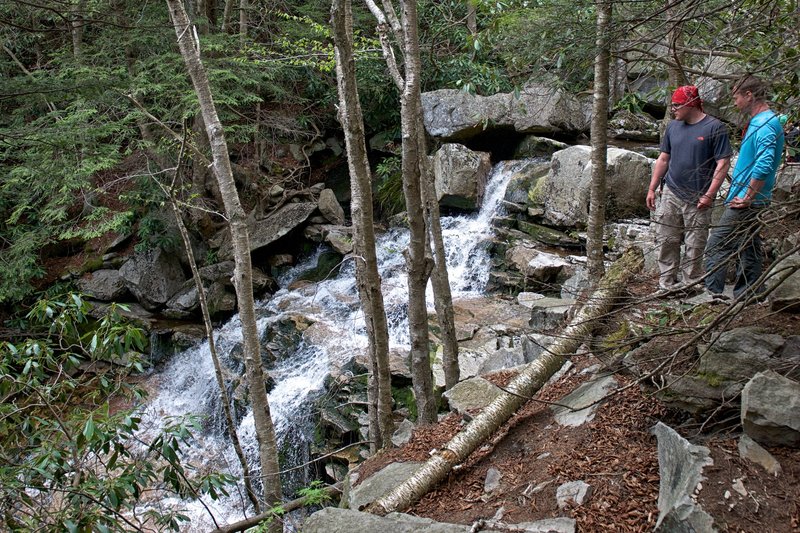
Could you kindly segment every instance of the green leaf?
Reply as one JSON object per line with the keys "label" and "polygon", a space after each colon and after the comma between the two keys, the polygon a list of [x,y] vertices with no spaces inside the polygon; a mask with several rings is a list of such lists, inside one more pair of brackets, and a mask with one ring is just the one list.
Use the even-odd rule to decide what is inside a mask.
{"label": "green leaf", "polygon": [[90,416],[88,420],[86,421],[82,435],[83,433],[87,440],[92,440],[95,433],[95,425],[92,417]]}

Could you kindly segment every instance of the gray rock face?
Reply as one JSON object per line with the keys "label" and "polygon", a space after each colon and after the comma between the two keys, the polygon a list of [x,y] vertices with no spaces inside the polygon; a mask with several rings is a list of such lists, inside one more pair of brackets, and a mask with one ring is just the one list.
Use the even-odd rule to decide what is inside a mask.
{"label": "gray rock face", "polygon": [[461,413],[464,413],[472,409],[482,409],[503,393],[503,391],[489,381],[479,377],[474,377],[460,382],[442,395],[448,400],[451,410]]}
{"label": "gray rock face", "polygon": [[124,297],[128,291],[123,279],[122,279],[118,270],[106,269],[95,271],[86,277],[81,278],[77,282],[78,287],[81,291],[94,298],[105,301],[117,301]]}
{"label": "gray rock face", "polygon": [[[307,202],[300,202],[286,204],[266,218],[248,221],[250,251],[254,251],[264,247],[276,241],[305,222],[311,214],[317,207],[317,203]],[[232,245],[226,228],[219,252],[219,257],[224,260],[232,259]]]}
{"label": "gray rock face", "polygon": [[148,310],[156,310],[165,304],[174,294],[180,290],[186,278],[181,267],[179,259],[175,255],[168,254],[159,248],[136,254],[121,267],[119,273],[126,286],[138,301]]}
{"label": "gray rock face", "polygon": [[318,202],[318,206],[321,213],[331,224],[340,225],[345,225],[345,214],[332,189],[323,189],[320,194]]}
{"label": "gray rock face", "polygon": [[442,146],[436,153],[433,159],[433,168],[437,198],[440,205],[464,209],[476,209],[480,207],[488,175],[491,170],[490,154],[486,152],[475,152],[460,144],[449,143]]}
{"label": "gray rock face", "polygon": [[[774,311],[787,312],[800,312],[800,269],[792,274],[779,285],[769,296],[770,309]],[[800,254],[795,254],[779,262],[781,263],[775,267],[780,269],[787,268],[795,268],[800,267]]]}
{"label": "gray rock face", "polygon": [[543,85],[530,85],[522,90],[517,98],[514,93],[501,93],[486,97],[471,95],[459,90],[444,89],[421,94],[425,128],[431,136],[445,140],[463,140],[468,139],[492,127],[509,128],[521,133],[533,133],[582,132],[588,130],[590,121],[590,101],[582,102],[572,95],[560,89]]}
{"label": "gray rock face", "polygon": [[754,440],[765,445],[800,447],[800,383],[784,377],[770,370],[756,374],[745,386],[742,392],[741,418],[745,433]]}
{"label": "gray rock face", "polygon": [[778,370],[782,367],[789,369],[794,367],[794,371],[790,373],[790,377],[800,376],[800,349],[800,338],[795,336],[784,339],[782,336],[765,332],[761,327],[748,327],[735,329],[722,333],[716,343],[709,347],[700,347],[699,351],[701,355],[698,366],[698,373],[708,376],[714,376],[723,381],[738,381],[743,382],[753,377],[756,373],[770,369]]}
{"label": "gray rock face", "polygon": [[671,428],[659,422],[653,429],[658,441],[658,452],[660,483],[658,503],[659,515],[656,525],[656,530],[660,527],[665,531],[687,533],[710,533],[714,530],[712,517],[705,512],[693,497],[699,483],[703,480],[702,471],[704,467],[713,464],[708,448],[691,444]]}
{"label": "gray rock face", "polygon": [[[587,146],[574,146],[554,154],[549,174],[540,181],[533,194],[533,200],[543,205],[545,219],[556,226],[585,226],[587,222],[591,179],[591,148]],[[645,199],[648,180],[651,176],[653,160],[631,151],[610,147],[607,156],[607,187],[606,191],[607,219],[612,220],[639,215],[646,215]]]}
{"label": "gray rock face", "polygon": [[410,463],[391,463],[381,470],[377,472],[350,490],[348,502],[349,508],[353,510],[357,510],[362,509],[377,499],[387,494],[398,485],[403,483],[415,473],[423,463],[408,462]]}

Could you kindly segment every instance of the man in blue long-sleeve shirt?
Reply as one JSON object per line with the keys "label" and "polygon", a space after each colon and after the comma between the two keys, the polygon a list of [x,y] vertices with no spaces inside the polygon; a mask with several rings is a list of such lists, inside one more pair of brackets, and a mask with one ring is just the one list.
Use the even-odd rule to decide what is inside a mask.
{"label": "man in blue long-sleeve shirt", "polygon": [[746,76],[735,85],[733,92],[734,106],[750,117],[733,174],[732,183],[725,202],[726,208],[717,226],[713,228],[705,250],[707,276],[705,282],[708,292],[719,298],[724,288],[728,262],[734,258],[738,259],[734,296],[738,296],[753,285],[760,276],[762,269],[762,260],[759,213],[770,203],[776,175],[783,149],[784,136],[778,115],[770,109],[767,103],[767,87],[758,79],[752,76]]}

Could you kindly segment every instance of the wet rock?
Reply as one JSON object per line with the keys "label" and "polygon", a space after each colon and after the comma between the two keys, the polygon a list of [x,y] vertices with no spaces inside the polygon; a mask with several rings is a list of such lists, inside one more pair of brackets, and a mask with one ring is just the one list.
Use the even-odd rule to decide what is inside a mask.
{"label": "wet rock", "polygon": [[478,209],[481,204],[487,179],[491,169],[490,153],[484,152],[475,152],[460,144],[449,143],[442,146],[436,153],[433,159],[433,168],[437,198],[440,205],[464,209]]}
{"label": "wet rock", "polygon": [[695,499],[695,490],[703,479],[702,472],[705,467],[714,464],[707,447],[693,445],[668,426],[660,422],[653,428],[658,441],[658,453],[660,480],[658,503],[659,515],[655,529],[662,527],[664,531],[710,533],[714,530],[712,517],[705,512]]}
{"label": "wet rock", "polygon": [[745,433],[754,440],[764,445],[800,447],[800,383],[789,379],[769,370],[755,375],[745,386],[742,392],[741,420]]}
{"label": "wet rock", "polygon": [[537,287],[542,286],[546,288],[566,279],[571,273],[571,263],[557,255],[540,251],[528,243],[520,243],[510,248],[505,255],[505,260],[507,265],[519,271],[525,277],[525,285]]}
{"label": "wet rock", "polygon": [[528,201],[528,191],[535,186],[539,179],[545,176],[551,166],[547,163],[533,161],[526,164],[514,173],[508,182],[504,196],[505,201],[521,205],[527,205]]}

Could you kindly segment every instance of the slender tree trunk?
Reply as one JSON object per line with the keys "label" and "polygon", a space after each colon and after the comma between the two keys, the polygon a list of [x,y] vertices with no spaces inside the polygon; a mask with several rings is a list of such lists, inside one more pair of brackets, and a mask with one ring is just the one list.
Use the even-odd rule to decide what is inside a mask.
{"label": "slender tree trunk", "polygon": [[233,177],[230,160],[222,126],[216,112],[206,72],[200,60],[199,43],[195,41],[195,34],[180,0],[167,0],[181,53],[187,66],[202,111],[213,156],[213,167],[219,186],[231,232],[235,264],[234,281],[242,330],[245,363],[261,465],[261,478],[264,492],[263,501],[270,505],[281,500],[281,490],[276,440],[270,412],[261,360],[252,287],[252,269],[246,217],[239,200]]}
{"label": "slender tree trunk", "polygon": [[391,439],[393,431],[391,385],[388,355],[389,345],[388,326],[386,318],[376,253],[372,203],[371,176],[367,155],[362,113],[357,89],[352,38],[352,13],[350,0],[333,0],[331,9],[335,48],[337,81],[339,97],[339,119],[344,132],[351,182],[351,214],[357,283],[369,341],[371,369],[369,388],[370,441],[372,451],[392,446]]}
{"label": "slender tree trunk", "polygon": [[596,53],[594,71],[594,88],[593,115],[591,124],[592,182],[590,194],[590,204],[587,237],[587,263],[590,282],[596,283],[603,276],[604,270],[603,236],[604,232],[606,200],[607,133],[608,114],[610,46],[609,27],[612,9],[612,0],[596,0]]}
{"label": "slender tree trunk", "polygon": [[235,0],[225,0],[222,18],[220,31],[224,33],[228,31],[229,25],[228,21],[230,20],[231,12],[233,9],[233,4]]}
{"label": "slender tree trunk", "polygon": [[172,186],[168,189],[156,181],[168,199],[182,238],[194,282],[196,287],[210,352],[215,371],[215,375],[227,424],[228,433],[242,468],[244,486],[249,499],[253,505],[256,513],[260,513],[260,504],[252,485],[250,469],[245,455],[239,440],[233,415],[231,409],[231,404],[225,383],[223,372],[215,346],[213,328],[204,288],[197,266],[188,231],[183,221],[182,216],[174,196],[175,187],[180,184],[180,172],[184,148],[182,148]]}
{"label": "slender tree trunk", "polygon": [[240,0],[239,13],[239,33],[242,47],[245,44],[248,32],[248,26],[249,22],[248,17],[248,0]]}
{"label": "slender tree trunk", "polygon": [[455,329],[452,296],[450,288],[445,249],[441,229],[440,213],[434,185],[433,175],[427,153],[424,130],[421,122],[418,126],[418,132],[420,151],[421,172],[429,233],[433,249],[434,266],[431,277],[434,297],[434,303],[441,331],[442,351],[442,359],[446,390],[450,389],[457,384],[460,378],[460,371],[458,359],[458,346]]}
{"label": "slender tree trunk", "polygon": [[420,76],[421,69],[417,25],[416,1],[404,0],[400,3],[402,8],[403,45],[405,64],[405,86],[401,96],[402,163],[403,185],[410,230],[410,243],[405,253],[408,267],[408,284],[409,300],[408,309],[411,346],[412,385],[416,398],[419,424],[436,423],[437,408],[433,392],[433,379],[429,353],[426,287],[433,265],[426,253],[427,247],[426,243],[427,233],[423,201],[423,187],[419,158],[427,156],[419,151],[419,134],[421,109]]}
{"label": "slender tree trunk", "polygon": [[84,15],[86,8],[87,0],[79,0],[72,6],[71,13],[71,18],[70,27],[73,49],[73,56],[76,61],[80,62],[83,56],[83,52],[84,20]]}
{"label": "slender tree trunk", "polygon": [[631,248],[611,268],[587,303],[576,315],[555,343],[538,359],[526,367],[506,388],[507,392],[502,394],[490,404],[447,444],[436,452],[412,477],[369,506],[366,511],[382,514],[405,509],[428,492],[447,476],[454,466],[462,463],[487,439],[497,431],[529,398],[533,396],[564,363],[566,356],[573,353],[589,336],[597,319],[605,315],[616,303],[618,295],[632,275],[640,270],[643,264],[643,255],[640,249]]}

